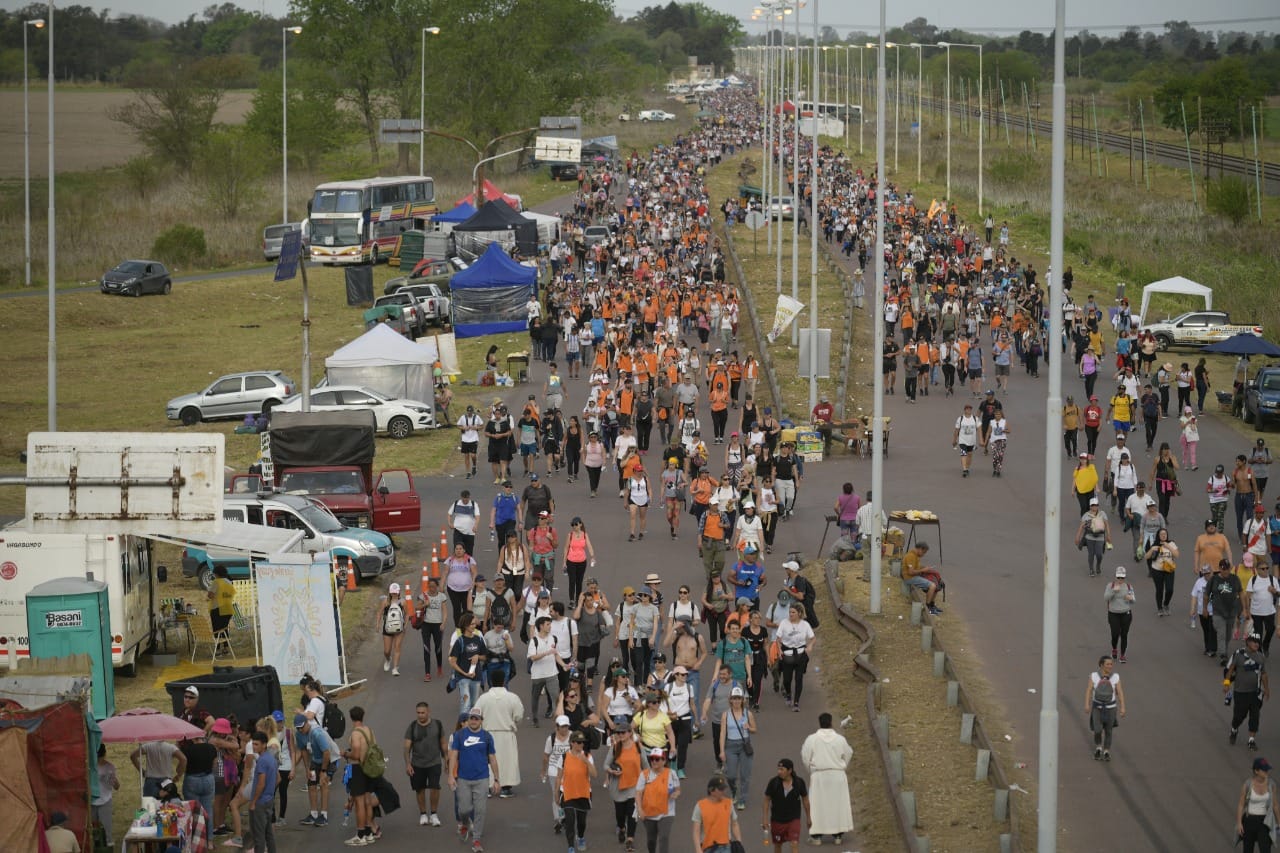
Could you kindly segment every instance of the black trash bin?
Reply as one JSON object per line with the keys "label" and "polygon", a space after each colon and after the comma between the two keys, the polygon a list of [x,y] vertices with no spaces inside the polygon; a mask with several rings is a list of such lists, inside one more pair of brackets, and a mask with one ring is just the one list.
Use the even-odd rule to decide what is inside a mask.
{"label": "black trash bin", "polygon": [[199,691],[198,707],[206,710],[215,717],[228,717],[232,714],[241,722],[260,718],[284,707],[279,679],[274,666],[254,666],[250,667],[215,667],[212,674],[166,683],[165,687],[171,698],[174,714],[179,715],[183,709],[183,695],[187,687],[194,685]]}

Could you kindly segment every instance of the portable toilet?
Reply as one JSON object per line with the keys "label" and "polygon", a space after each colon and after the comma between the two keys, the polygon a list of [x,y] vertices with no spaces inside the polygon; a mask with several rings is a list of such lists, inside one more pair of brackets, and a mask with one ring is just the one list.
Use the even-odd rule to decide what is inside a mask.
{"label": "portable toilet", "polygon": [[93,711],[96,719],[103,719],[115,713],[110,626],[110,614],[107,587],[103,582],[76,577],[67,577],[47,581],[32,588],[26,596],[27,626],[31,659],[66,657],[72,655],[88,655],[91,661]]}

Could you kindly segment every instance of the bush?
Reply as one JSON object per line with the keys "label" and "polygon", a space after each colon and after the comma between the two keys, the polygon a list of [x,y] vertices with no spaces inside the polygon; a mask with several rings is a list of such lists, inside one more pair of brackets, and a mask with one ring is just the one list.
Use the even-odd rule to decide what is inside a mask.
{"label": "bush", "polygon": [[1230,220],[1233,225],[1238,226],[1250,215],[1250,206],[1249,187],[1243,180],[1233,177],[1223,177],[1217,181],[1208,183],[1206,190],[1207,205],[1209,210]]}
{"label": "bush", "polygon": [[193,226],[178,224],[161,233],[154,242],[151,252],[155,259],[173,266],[191,265],[204,258],[208,251],[203,230]]}
{"label": "bush", "polygon": [[1006,151],[991,159],[988,168],[988,175],[994,182],[1010,185],[1028,183],[1032,181],[1039,175],[1041,168],[1039,161],[1033,154],[1014,151]]}

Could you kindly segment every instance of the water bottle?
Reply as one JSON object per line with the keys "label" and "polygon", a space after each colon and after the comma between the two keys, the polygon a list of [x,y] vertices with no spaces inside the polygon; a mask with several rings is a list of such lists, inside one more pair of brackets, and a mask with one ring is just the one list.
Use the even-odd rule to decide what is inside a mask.
{"label": "water bottle", "polygon": [[489,533],[489,541],[492,543],[496,542],[496,532],[494,528],[490,528]]}
{"label": "water bottle", "polygon": [[345,827],[349,825],[351,816],[351,811],[349,807],[344,809],[344,813],[341,826]]}

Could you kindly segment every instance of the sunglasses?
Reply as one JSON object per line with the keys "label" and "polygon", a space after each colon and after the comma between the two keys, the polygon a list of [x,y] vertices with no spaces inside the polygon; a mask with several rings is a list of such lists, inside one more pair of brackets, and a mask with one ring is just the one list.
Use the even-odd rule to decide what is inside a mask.
{"label": "sunglasses", "polygon": [[652,756],[648,758],[649,762],[664,761],[666,758],[659,756]]}

